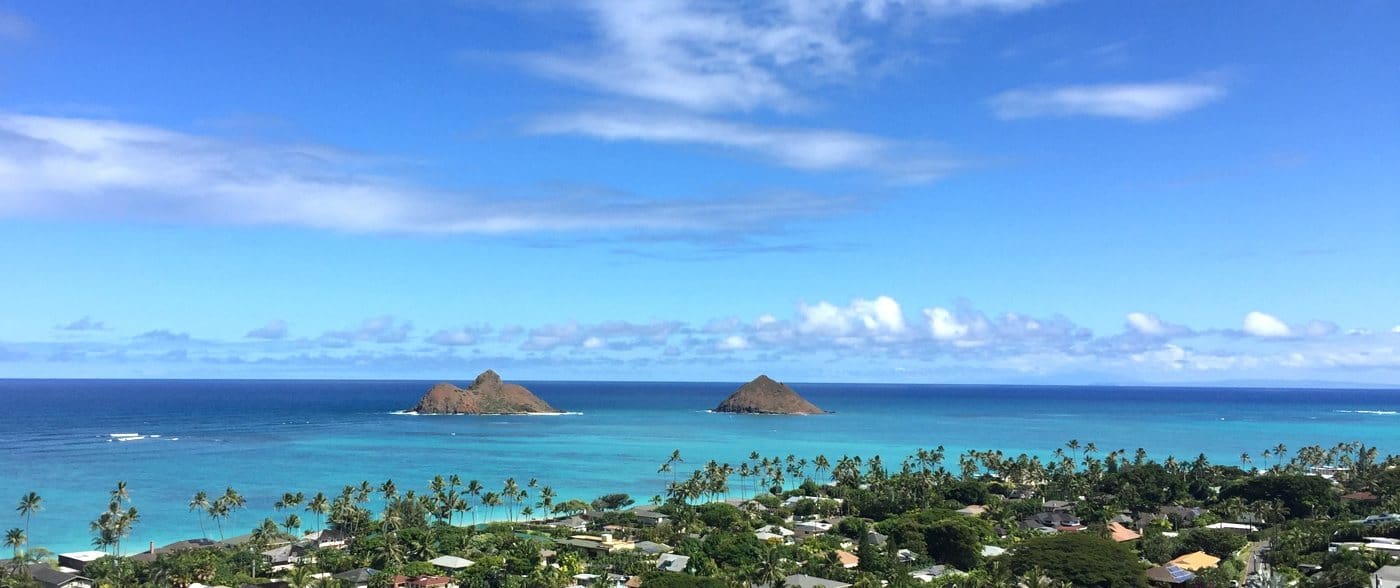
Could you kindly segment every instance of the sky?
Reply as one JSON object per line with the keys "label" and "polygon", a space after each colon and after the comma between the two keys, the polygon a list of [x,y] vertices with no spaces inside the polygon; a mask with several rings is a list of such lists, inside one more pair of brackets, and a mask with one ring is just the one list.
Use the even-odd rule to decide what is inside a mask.
{"label": "sky", "polygon": [[1381,1],[1322,3],[1035,0],[485,1],[91,2],[0,1],[0,377],[468,379],[488,367],[517,380],[746,380],[761,372],[789,381],[1066,384],[1343,383],[1400,386],[1400,36],[1400,4]]}

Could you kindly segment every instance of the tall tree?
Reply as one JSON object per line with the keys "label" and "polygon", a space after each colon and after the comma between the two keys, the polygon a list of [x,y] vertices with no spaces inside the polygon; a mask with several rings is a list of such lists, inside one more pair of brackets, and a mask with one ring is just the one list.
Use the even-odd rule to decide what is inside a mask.
{"label": "tall tree", "polygon": [[204,515],[210,515],[212,504],[209,500],[206,491],[197,491],[188,504],[188,510],[191,512],[199,511],[199,522],[201,529],[201,536],[207,539],[207,532],[203,521]]}
{"label": "tall tree", "polygon": [[31,491],[22,496],[15,511],[25,518],[24,532],[27,537],[30,527],[30,519],[34,514],[43,509],[43,498],[35,492]]}

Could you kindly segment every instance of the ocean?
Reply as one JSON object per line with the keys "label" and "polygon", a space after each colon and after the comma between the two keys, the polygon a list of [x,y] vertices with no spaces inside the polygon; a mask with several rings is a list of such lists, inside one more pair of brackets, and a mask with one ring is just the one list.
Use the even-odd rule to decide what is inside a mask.
{"label": "ocean", "polygon": [[[88,524],[106,508],[110,488],[123,479],[142,518],[126,544],[137,550],[201,535],[200,520],[185,507],[198,489],[216,496],[231,485],[249,501],[226,525],[228,536],[245,533],[265,517],[284,518],[271,507],[284,491],[336,493],[344,485],[393,479],[400,490],[425,487],[437,473],[479,480],[490,490],[499,490],[507,477],[552,486],[561,500],[627,491],[640,503],[663,491],[671,476],[656,471],[675,449],[682,454],[681,475],[711,459],[738,465],[754,450],[766,456],[880,455],[891,468],[917,449],[944,446],[954,467],[957,453],[972,449],[1048,455],[1071,439],[1096,443],[1100,451],[1145,448],[1151,457],[1189,459],[1202,452],[1217,463],[1238,464],[1240,453],[1258,454],[1281,443],[1293,448],[1357,440],[1378,447],[1382,455],[1400,451],[1400,390],[1221,388],[792,384],[801,394],[834,414],[802,417],[709,414],[739,383],[521,382],[554,406],[577,414],[554,416],[416,416],[393,413],[412,406],[433,382],[413,381],[0,380],[0,530],[24,525],[13,506],[26,491],[42,495],[45,508],[32,519],[30,543],[59,552],[91,548]],[[118,442],[114,434],[137,434],[145,438]],[[314,517],[300,513],[309,528]]]}

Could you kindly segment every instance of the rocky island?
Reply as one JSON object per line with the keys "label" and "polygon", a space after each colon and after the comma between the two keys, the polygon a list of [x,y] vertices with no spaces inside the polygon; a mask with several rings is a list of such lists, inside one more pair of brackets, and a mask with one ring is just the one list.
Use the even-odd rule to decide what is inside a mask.
{"label": "rocky island", "polygon": [[765,375],[761,375],[750,382],[742,386],[722,402],[714,411],[721,413],[806,415],[827,413],[799,395],[790,387],[774,380]]}
{"label": "rocky island", "polygon": [[425,394],[411,410],[419,414],[556,414],[561,412],[536,396],[523,386],[502,382],[500,376],[490,369],[479,375],[468,388],[462,389],[448,382],[437,383]]}

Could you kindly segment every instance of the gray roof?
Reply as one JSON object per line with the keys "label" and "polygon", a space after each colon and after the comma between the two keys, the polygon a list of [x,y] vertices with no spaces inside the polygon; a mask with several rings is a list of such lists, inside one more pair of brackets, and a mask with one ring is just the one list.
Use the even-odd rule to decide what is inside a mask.
{"label": "gray roof", "polygon": [[849,588],[851,584],[836,581],[812,576],[798,574],[786,577],[782,585],[785,588]]}
{"label": "gray roof", "polygon": [[674,554],[664,554],[658,559],[657,569],[670,572],[684,572],[688,565],[690,558],[689,556]]}
{"label": "gray roof", "polygon": [[1400,566],[1383,566],[1376,571],[1373,575],[1373,577],[1385,580],[1396,581],[1400,581]]}
{"label": "gray roof", "polygon": [[46,587],[59,587],[75,580],[80,580],[91,583],[91,580],[75,574],[59,571],[44,564],[35,564],[30,566],[29,570],[30,576],[41,584]]}
{"label": "gray roof", "polygon": [[371,568],[358,568],[332,575],[333,578],[358,583],[368,582],[371,577],[379,572]]}
{"label": "gray roof", "polygon": [[671,546],[665,544],[649,541],[640,541],[634,544],[634,548],[639,551],[652,554],[663,553],[672,550]]}

